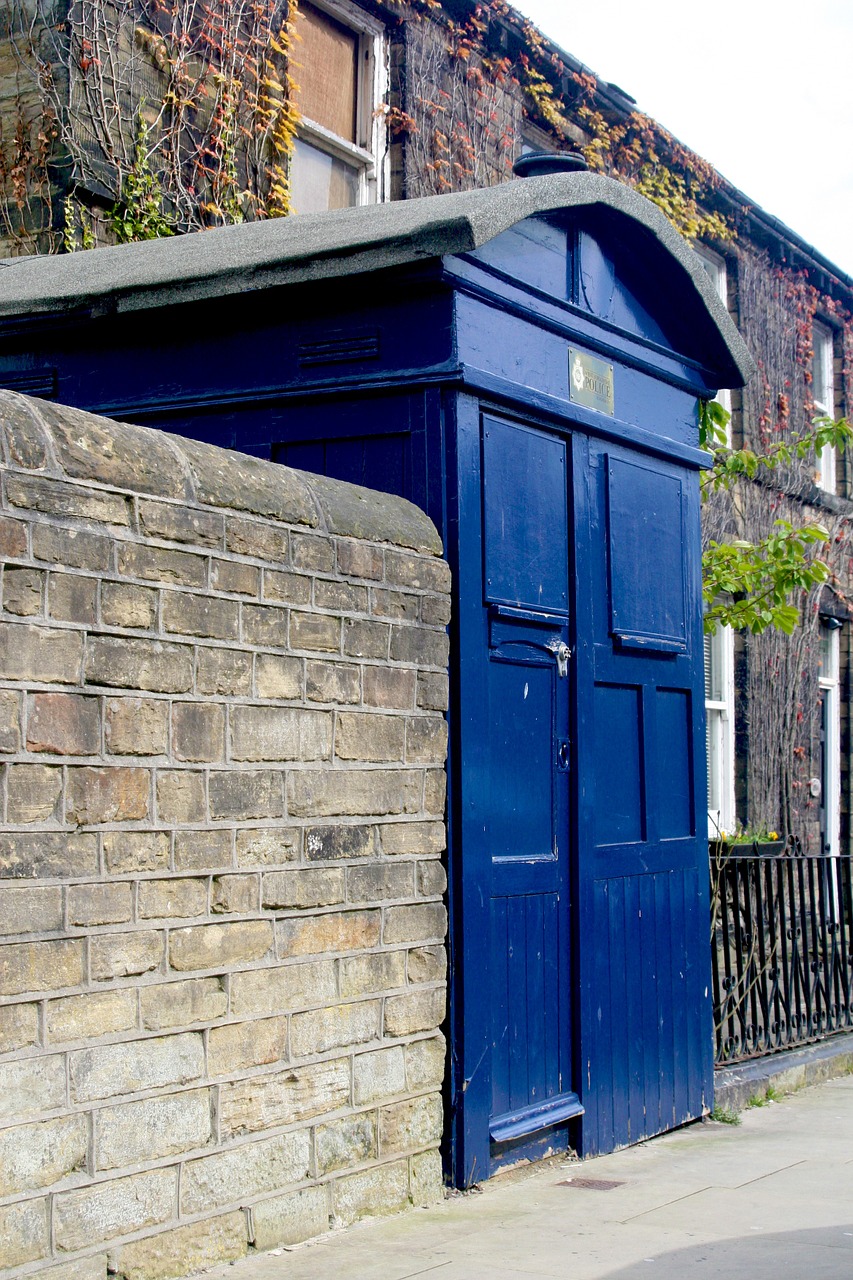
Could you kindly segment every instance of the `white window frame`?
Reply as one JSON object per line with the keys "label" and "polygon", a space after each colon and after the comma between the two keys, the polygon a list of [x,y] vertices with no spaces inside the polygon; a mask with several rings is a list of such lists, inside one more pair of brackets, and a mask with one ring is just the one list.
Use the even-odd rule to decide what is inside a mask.
{"label": "white window frame", "polygon": [[[718,839],[722,831],[731,834],[736,825],[735,784],[734,649],[734,634],[731,627],[719,625],[715,634],[705,636],[706,692],[705,706],[707,726],[708,776],[709,789],[708,802],[708,834],[710,839]],[[710,662],[710,681],[708,668]]]}
{"label": "white window frame", "polygon": [[841,767],[840,740],[840,697],[839,672],[840,627],[832,626],[821,620],[820,625],[821,653],[823,637],[829,641],[829,662],[826,671],[821,664],[818,684],[823,693],[825,711],[825,776],[820,779],[822,788],[826,789],[824,803],[828,841],[824,851],[830,856],[838,856],[840,849]]}
{"label": "white window frame", "polygon": [[[695,246],[694,250],[709,278],[715,291],[728,312],[728,280],[726,262],[722,256],[703,245]],[[724,388],[718,391],[715,400],[731,415],[731,393],[729,389]],[[729,420],[726,430],[726,443],[730,448],[732,444],[731,420]]]}
{"label": "white window frame", "polygon": [[[389,162],[386,119],[379,106],[388,98],[388,48],[384,25],[347,0],[308,0],[312,7],[327,14],[358,36],[358,68],[356,90],[356,136],[359,141],[355,144],[308,118],[300,116],[296,129],[297,138],[356,169],[358,177],[356,205],[378,203],[388,199]],[[299,43],[295,43],[293,56],[298,84]]]}
{"label": "white window frame", "polygon": [[[831,328],[815,320],[812,331],[813,367],[812,397],[816,415],[835,418],[834,356],[834,336]],[[829,493],[836,493],[836,451],[832,445],[826,444],[816,456],[815,481],[820,488]]]}

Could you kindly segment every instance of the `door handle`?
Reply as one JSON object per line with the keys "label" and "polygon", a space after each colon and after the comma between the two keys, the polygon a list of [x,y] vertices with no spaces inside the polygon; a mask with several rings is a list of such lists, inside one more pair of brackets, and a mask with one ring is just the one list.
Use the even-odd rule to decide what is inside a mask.
{"label": "door handle", "polygon": [[546,646],[555,656],[558,676],[561,678],[567,677],[568,671],[568,661],[571,655],[571,651],[568,645],[564,641],[555,639]]}
{"label": "door handle", "polygon": [[557,767],[559,772],[567,772],[569,769],[569,742],[566,740],[561,740],[558,745],[557,752]]}

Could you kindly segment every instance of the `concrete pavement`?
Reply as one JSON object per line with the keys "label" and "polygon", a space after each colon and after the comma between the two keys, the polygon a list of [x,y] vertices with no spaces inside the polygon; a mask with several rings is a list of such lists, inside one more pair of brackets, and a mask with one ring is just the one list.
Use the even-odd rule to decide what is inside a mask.
{"label": "concrete pavement", "polygon": [[410,1280],[520,1280],[553,1276],[573,1280],[673,1280],[726,1276],[754,1280],[853,1280],[853,1076],[848,1075],[742,1113],[740,1126],[703,1122],[630,1149],[580,1164],[554,1160],[503,1175],[476,1193],[454,1196],[434,1208],[365,1223],[297,1247],[254,1256],[208,1273],[219,1280]]}

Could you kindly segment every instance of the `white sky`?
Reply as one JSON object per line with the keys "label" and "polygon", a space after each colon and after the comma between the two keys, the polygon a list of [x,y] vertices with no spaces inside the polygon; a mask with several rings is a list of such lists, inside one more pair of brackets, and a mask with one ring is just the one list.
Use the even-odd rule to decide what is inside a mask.
{"label": "white sky", "polygon": [[681,0],[512,0],[549,38],[588,66],[599,79],[614,82],[638,100],[636,105],[710,162],[756,204],[777,217],[849,275],[853,275],[853,0],[718,0],[700,7]]}

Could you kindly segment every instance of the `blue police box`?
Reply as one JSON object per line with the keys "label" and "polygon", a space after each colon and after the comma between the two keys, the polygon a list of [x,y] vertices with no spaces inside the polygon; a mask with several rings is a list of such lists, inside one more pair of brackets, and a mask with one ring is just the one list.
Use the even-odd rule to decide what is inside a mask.
{"label": "blue police box", "polygon": [[448,798],[451,964],[448,1155],[456,1183],[465,1186],[524,1156],[571,1146],[588,1155],[640,1140],[701,1115],[713,1098],[699,508],[697,402],[748,378],[752,361],[697,258],[654,206],[625,186],[585,171],[520,178],[497,188],[246,226],[57,258],[13,260],[0,270],[0,384],[408,497],[428,512],[441,532],[454,577]]}

